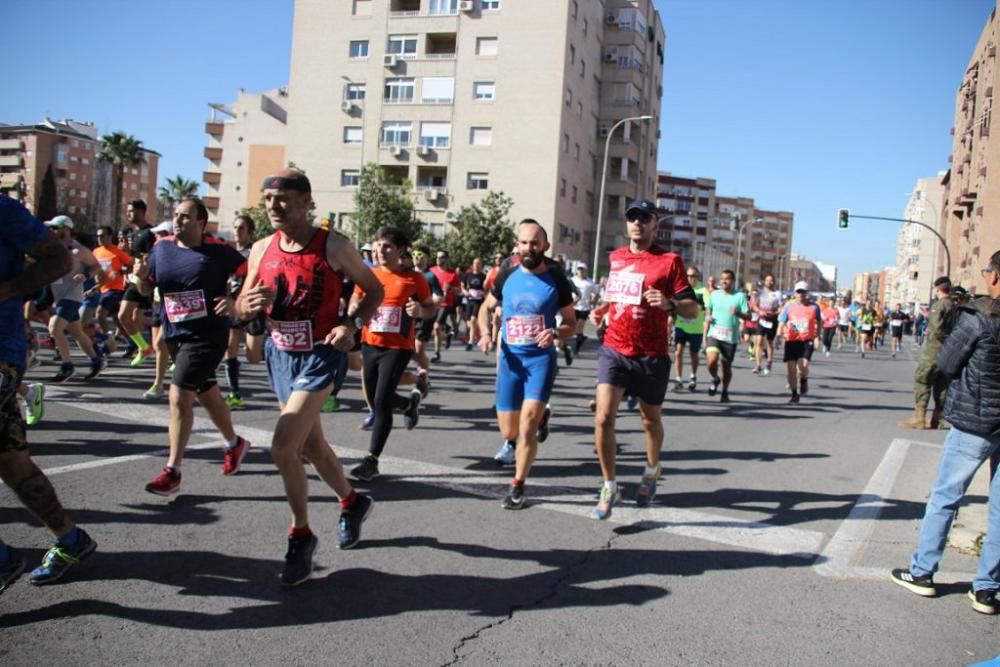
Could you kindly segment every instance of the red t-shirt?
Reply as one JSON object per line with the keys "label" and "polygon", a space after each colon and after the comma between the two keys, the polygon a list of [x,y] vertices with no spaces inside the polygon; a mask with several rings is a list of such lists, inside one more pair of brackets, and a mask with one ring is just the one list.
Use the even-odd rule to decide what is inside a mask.
{"label": "red t-shirt", "polygon": [[653,288],[662,292],[666,298],[673,298],[690,287],[682,259],[676,254],[654,244],[649,250],[633,254],[628,247],[619,248],[610,254],[610,273],[606,287],[604,300],[611,303],[608,319],[609,323],[604,338],[604,345],[625,356],[634,357],[642,356],[663,357],[668,356],[668,313],[664,309],[651,307],[642,296],[646,290]]}
{"label": "red t-shirt", "polygon": [[439,305],[442,307],[450,307],[456,305],[456,294],[451,288],[461,289],[461,280],[459,271],[455,269],[447,270],[441,268],[440,266],[435,265],[430,267],[430,271],[436,276],[444,293],[444,297]]}

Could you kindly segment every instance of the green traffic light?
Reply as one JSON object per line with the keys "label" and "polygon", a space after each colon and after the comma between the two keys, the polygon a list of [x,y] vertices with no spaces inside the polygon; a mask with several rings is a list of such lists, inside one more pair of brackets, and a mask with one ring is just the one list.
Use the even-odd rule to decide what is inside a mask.
{"label": "green traffic light", "polygon": [[849,226],[849,222],[850,214],[848,209],[839,209],[838,216],[838,225],[840,229],[847,229]]}

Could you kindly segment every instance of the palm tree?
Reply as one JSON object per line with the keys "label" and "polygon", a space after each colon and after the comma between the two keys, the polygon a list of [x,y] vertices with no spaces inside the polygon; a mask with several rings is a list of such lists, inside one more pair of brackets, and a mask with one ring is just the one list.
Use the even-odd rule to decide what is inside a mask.
{"label": "palm tree", "polygon": [[146,161],[143,153],[142,142],[131,135],[121,132],[115,132],[101,137],[97,160],[114,164],[114,178],[115,204],[112,222],[116,229],[122,228],[122,204],[124,196],[124,179],[125,169],[141,164]]}
{"label": "palm tree", "polygon": [[197,195],[200,185],[195,181],[185,179],[182,175],[178,175],[173,178],[166,178],[166,185],[159,188],[158,195],[159,199],[167,203],[172,206],[178,202]]}

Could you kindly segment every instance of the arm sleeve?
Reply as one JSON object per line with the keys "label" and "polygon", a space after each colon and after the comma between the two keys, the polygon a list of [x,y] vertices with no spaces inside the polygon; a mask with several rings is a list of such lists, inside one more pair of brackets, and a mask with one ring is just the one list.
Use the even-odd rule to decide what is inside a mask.
{"label": "arm sleeve", "polygon": [[980,334],[978,315],[962,310],[957,318],[957,323],[951,333],[945,340],[937,355],[936,364],[938,372],[950,379],[960,374],[974,350]]}

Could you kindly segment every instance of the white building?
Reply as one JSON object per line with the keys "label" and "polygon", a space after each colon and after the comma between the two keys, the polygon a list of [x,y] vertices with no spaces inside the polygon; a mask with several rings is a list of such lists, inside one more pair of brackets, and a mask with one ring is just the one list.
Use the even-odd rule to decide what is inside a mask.
{"label": "white building", "polygon": [[[941,243],[933,233],[919,225],[903,223],[897,234],[896,266],[889,296],[891,301],[913,307],[929,304],[935,278],[935,267],[940,256],[944,253]],[[905,208],[902,218],[924,223],[940,231],[940,215],[944,208],[943,204],[945,189],[941,182],[946,172],[939,172],[937,176],[918,179]]]}

